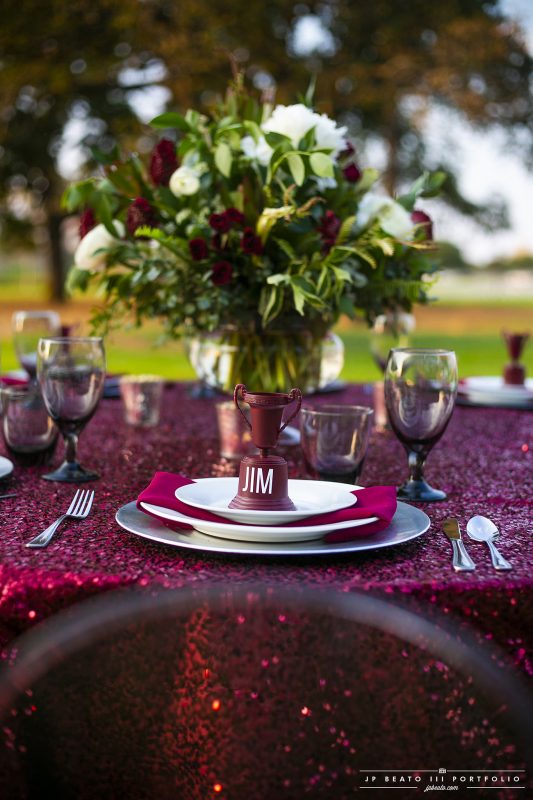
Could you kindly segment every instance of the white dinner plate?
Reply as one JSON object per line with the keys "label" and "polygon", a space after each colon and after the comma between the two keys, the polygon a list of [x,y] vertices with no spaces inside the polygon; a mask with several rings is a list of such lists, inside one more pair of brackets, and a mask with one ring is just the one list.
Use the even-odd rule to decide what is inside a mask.
{"label": "white dinner plate", "polygon": [[8,459],[0,455],[0,479],[4,479],[12,473],[14,466],[12,462]]}
{"label": "white dinner plate", "polygon": [[494,376],[464,378],[459,385],[458,390],[459,395],[471,402],[482,405],[501,405],[519,408],[533,408],[533,379],[527,379],[524,386],[516,386],[505,384],[502,377]]}
{"label": "white dinner plate", "polygon": [[280,525],[276,526],[258,525],[236,525],[233,521],[221,522],[204,521],[194,517],[190,517],[170,509],[145,503],[141,503],[144,509],[170,521],[178,524],[182,523],[186,526],[193,526],[198,532],[222,538],[244,541],[277,543],[303,541],[319,539],[326,533],[338,530],[353,528],[376,521],[378,517],[368,517],[363,519],[318,525],[303,525],[292,527]]}
{"label": "white dinner plate", "polygon": [[179,500],[193,507],[209,511],[230,520],[250,524],[273,525],[300,520],[321,513],[327,513],[349,507],[356,502],[356,498],[352,493],[356,487],[350,484],[322,481],[288,479],[288,492],[297,510],[278,511],[239,509],[229,509],[229,504],[238,492],[238,478],[228,477],[226,478],[204,478],[177,489],[175,493]]}
{"label": "white dinner plate", "polygon": [[364,551],[394,546],[414,539],[425,533],[431,524],[427,515],[420,509],[398,501],[397,511],[391,523],[384,531],[348,542],[328,543],[322,540],[281,543],[249,542],[217,538],[195,531],[172,531],[161,522],[138,510],[134,501],[118,509],[115,520],[122,528],[140,537],[176,547],[208,552],[236,555],[299,556],[315,555],[319,556]]}

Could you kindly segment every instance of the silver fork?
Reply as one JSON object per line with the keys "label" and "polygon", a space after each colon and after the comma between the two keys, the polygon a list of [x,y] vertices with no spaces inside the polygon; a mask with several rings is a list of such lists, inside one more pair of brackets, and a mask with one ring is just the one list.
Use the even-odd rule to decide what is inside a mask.
{"label": "silver fork", "polygon": [[25,545],[29,548],[44,548],[49,544],[60,524],[67,518],[83,519],[87,517],[91,509],[94,498],[94,491],[84,490],[77,490],[66,513],[61,516],[45,530],[32,540]]}

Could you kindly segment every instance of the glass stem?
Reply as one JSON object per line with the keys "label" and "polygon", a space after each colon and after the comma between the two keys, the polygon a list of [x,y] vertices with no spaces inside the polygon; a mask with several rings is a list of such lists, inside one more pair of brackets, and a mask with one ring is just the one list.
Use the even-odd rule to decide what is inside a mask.
{"label": "glass stem", "polygon": [[76,463],[77,459],[77,454],[78,438],[77,434],[73,433],[67,433],[64,438],[65,442],[66,450],[66,459],[67,463]]}
{"label": "glass stem", "polygon": [[424,481],[424,473],[423,475],[424,466],[427,455],[426,453],[415,452],[409,449],[408,454],[409,476],[409,481]]}

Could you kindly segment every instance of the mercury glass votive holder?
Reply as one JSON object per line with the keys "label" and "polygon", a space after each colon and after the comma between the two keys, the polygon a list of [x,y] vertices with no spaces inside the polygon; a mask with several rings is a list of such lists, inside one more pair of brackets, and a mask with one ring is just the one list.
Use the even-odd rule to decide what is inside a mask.
{"label": "mercury glass votive holder", "polygon": [[132,375],[120,377],[120,392],[124,409],[125,419],[128,424],[138,427],[155,427],[159,423],[162,394],[164,386],[164,381],[162,377],[153,375]]}

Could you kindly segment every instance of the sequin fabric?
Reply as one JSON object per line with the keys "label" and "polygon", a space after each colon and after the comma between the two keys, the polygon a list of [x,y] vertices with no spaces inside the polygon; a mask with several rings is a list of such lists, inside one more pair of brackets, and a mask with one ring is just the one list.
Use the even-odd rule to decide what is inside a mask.
{"label": "sequin fabric", "polygon": [[[178,384],[165,389],[161,423],[154,429],[133,429],[124,422],[120,400],[104,400],[80,440],[80,461],[101,472],[101,480],[89,485],[97,491],[93,509],[86,521],[66,523],[51,545],[43,551],[28,550],[23,545],[67,508],[74,490],[65,484],[51,484],[39,478],[46,468],[16,468],[13,476],[2,484],[2,491],[17,491],[17,498],[0,501],[0,644],[6,645],[16,636],[60,609],[96,593],[130,585],[174,588],[203,581],[258,582],[305,585],[345,592],[362,590],[405,600],[430,615],[433,606],[457,624],[473,627],[478,636],[497,642],[529,675],[533,670],[529,647],[533,622],[533,554],[531,543],[533,496],[533,415],[522,411],[457,407],[443,439],[429,456],[426,472],[428,480],[449,493],[449,501],[423,506],[431,518],[431,530],[415,541],[393,548],[337,557],[297,559],[205,555],[143,540],[121,529],[114,520],[116,509],[135,498],[157,470],[179,471],[194,477],[236,475],[236,464],[220,457],[214,400],[191,398],[190,385]],[[493,571],[485,544],[468,542],[469,551],[477,564],[475,573],[455,574],[451,567],[451,546],[439,529],[441,521],[450,516],[457,517],[464,529],[469,518],[477,513],[490,517],[500,529],[499,547],[515,568],[507,574]],[[365,485],[380,483],[399,484],[406,476],[406,455],[392,433],[374,431],[361,481]],[[308,399],[309,404],[340,402],[372,405],[372,387],[350,386],[338,393]],[[291,477],[305,477],[305,468],[298,447],[285,452]]]}
{"label": "sequin fabric", "polygon": [[[73,488],[40,480],[44,468],[19,469],[2,487],[19,495],[0,504],[0,639],[3,663],[17,669],[17,636],[64,609],[74,615],[78,601],[119,588],[136,587],[157,598],[167,589],[219,585],[249,588],[249,594],[222,610],[204,604],[169,625],[168,620],[133,623],[118,635],[108,631],[81,654],[52,667],[45,682],[25,692],[1,729],[0,786],[8,797],[53,796],[60,785],[74,797],[183,798],[348,798],[361,789],[373,769],[412,769],[410,781],[443,781],[438,769],[492,770],[499,783],[476,786],[478,796],[514,798],[528,793],[502,783],[515,778],[508,770],[525,769],[522,749],[505,725],[503,707],[486,707],[487,689],[477,683],[471,663],[458,672],[438,655],[394,636],[326,616],[297,613],[282,600],[268,608],[251,600],[258,585],[276,597],[277,586],[384,598],[446,628],[451,639],[474,638],[475,650],[505,676],[523,678],[532,674],[533,591],[531,414],[510,410],[457,408],[445,436],[428,458],[427,479],[450,493],[448,502],[425,506],[433,525],[423,537],[398,547],[338,557],[297,559],[209,555],[149,542],[124,531],[113,521],[117,508],[134,499],[156,470],[180,471],[193,477],[235,475],[236,464],[220,457],[214,400],[192,399],[188,385],[166,388],[161,425],[153,430],[135,430],[124,424],[120,401],[105,400],[81,438],[81,462],[100,471],[93,511],[84,522],[68,523],[46,551],[27,550],[23,545],[68,506]],[[489,516],[500,528],[499,548],[515,567],[511,573],[495,573],[484,544],[467,542],[478,570],[458,575],[451,569],[451,546],[439,529],[443,519],[455,515],[463,527],[474,513]],[[390,431],[374,431],[361,483],[400,483],[406,476],[406,455]],[[334,396],[334,402],[372,404],[372,388],[352,385]],[[301,454],[296,447],[286,452],[291,478],[306,475]],[[396,797],[412,796],[408,786],[395,783]],[[325,395],[307,401],[316,406],[333,400]],[[521,771],[522,784],[531,787],[531,776]]]}

